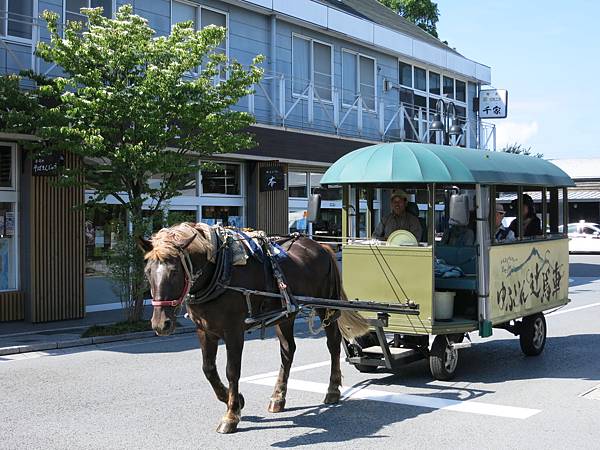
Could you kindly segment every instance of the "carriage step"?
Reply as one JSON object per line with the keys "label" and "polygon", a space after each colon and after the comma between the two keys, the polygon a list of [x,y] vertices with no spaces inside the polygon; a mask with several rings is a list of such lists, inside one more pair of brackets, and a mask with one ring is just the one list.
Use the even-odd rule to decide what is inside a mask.
{"label": "carriage step", "polygon": [[[396,361],[410,362],[415,361],[422,358],[423,354],[415,349],[403,348],[389,347],[390,354],[392,359]],[[375,357],[384,358],[384,352],[380,346],[373,346],[362,349],[363,355],[367,357]]]}

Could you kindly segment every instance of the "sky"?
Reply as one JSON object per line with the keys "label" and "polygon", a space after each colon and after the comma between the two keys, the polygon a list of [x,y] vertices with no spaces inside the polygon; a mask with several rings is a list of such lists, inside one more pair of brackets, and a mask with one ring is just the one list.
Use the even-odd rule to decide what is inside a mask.
{"label": "sky", "polygon": [[440,39],[445,40],[463,56],[491,67],[492,87],[508,90],[508,118],[488,121],[496,123],[498,148],[515,141],[548,158],[600,158],[600,21],[600,0],[573,0],[569,1],[547,0],[437,0],[440,16],[437,28]]}

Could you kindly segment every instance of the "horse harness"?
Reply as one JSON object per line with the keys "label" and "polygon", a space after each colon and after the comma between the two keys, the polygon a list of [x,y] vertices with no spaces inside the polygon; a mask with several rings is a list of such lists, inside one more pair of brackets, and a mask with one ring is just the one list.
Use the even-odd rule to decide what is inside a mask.
{"label": "horse harness", "polygon": [[[201,290],[194,290],[195,286],[211,261],[209,259],[202,268],[195,270],[188,251],[180,247],[176,247],[184,272],[185,281],[183,290],[179,298],[172,300],[152,301],[152,306],[161,306],[178,307],[184,304],[191,305],[204,304],[217,298],[227,290],[241,293],[245,298],[248,310],[248,316],[245,321],[247,325],[265,327],[273,324],[297,312],[299,308],[285,280],[284,274],[276,257],[273,253],[271,240],[264,236],[257,236],[257,240],[266,259],[272,276],[280,293],[253,290],[229,285],[231,277],[232,265],[232,255],[231,246],[234,238],[220,226],[211,227],[211,232],[217,245],[215,260],[215,270],[208,284]],[[251,302],[251,296],[260,296],[281,299],[283,309],[260,315],[254,314]],[[244,234],[237,234],[243,239],[251,239]],[[290,239],[296,240],[300,235],[290,235]],[[330,316],[328,322],[334,317]]]}

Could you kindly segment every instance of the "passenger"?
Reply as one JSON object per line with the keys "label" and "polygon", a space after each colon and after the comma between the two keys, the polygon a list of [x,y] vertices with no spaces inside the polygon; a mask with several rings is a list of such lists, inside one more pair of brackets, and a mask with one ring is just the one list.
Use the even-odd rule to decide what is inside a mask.
{"label": "passenger", "polygon": [[496,242],[501,243],[511,242],[516,240],[514,232],[509,228],[505,227],[502,223],[505,213],[504,208],[502,204],[496,203],[496,216],[495,220],[496,230],[494,237]]}
{"label": "passenger", "polygon": [[408,194],[402,190],[394,190],[390,199],[391,206],[391,212],[382,219],[377,226],[372,237],[381,240],[386,240],[394,231],[402,229],[410,232],[419,240],[422,235],[422,229],[417,217],[409,213],[406,208],[409,198]]}
{"label": "passenger", "polygon": [[[525,194],[523,196],[523,209],[522,213],[523,221],[523,237],[529,237],[542,235],[541,222],[536,214],[533,200],[529,195]],[[515,218],[511,223],[509,227],[513,232],[516,237],[519,237],[519,228],[518,218]]]}

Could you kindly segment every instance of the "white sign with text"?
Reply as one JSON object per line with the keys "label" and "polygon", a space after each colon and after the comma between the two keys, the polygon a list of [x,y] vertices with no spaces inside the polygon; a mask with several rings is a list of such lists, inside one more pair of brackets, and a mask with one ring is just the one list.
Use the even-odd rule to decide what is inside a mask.
{"label": "white sign with text", "polygon": [[507,106],[508,94],[507,90],[497,89],[490,89],[486,90],[481,90],[480,93],[479,110],[480,118],[484,119],[507,118]]}

